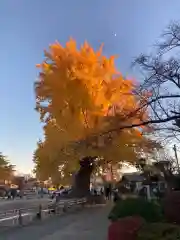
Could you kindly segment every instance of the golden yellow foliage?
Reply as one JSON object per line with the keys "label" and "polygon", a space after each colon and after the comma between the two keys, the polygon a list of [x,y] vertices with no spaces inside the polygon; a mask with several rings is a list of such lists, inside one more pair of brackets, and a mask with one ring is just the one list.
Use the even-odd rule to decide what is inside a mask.
{"label": "golden yellow foliage", "polygon": [[[35,82],[36,104],[36,108],[40,115],[40,119],[44,124],[45,142],[43,143],[45,147],[39,145],[36,154],[36,158],[43,158],[51,164],[51,158],[54,162],[63,163],[74,162],[77,167],[76,160],[80,157],[90,155],[101,156],[107,159],[116,159],[115,162],[126,160],[131,162],[137,155],[137,148],[131,144],[136,144],[136,146],[144,140],[139,130],[135,129],[119,131],[112,134],[112,136],[104,135],[101,133],[110,131],[114,128],[122,127],[123,125],[137,123],[141,120],[147,118],[147,112],[139,110],[135,114],[131,114],[137,109],[141,107],[147,99],[146,95],[140,99],[132,92],[136,89],[133,81],[125,79],[117,70],[114,63],[115,57],[113,56],[108,58],[102,55],[102,45],[96,52],[86,41],[78,50],[75,40],[70,39],[64,47],[57,42],[51,45],[49,51],[45,51],[45,59],[43,63],[36,66],[40,68],[39,79]],[[78,143],[74,145],[71,143]]]}
{"label": "golden yellow foliage", "polygon": [[51,119],[54,119],[59,128],[63,131],[68,132],[68,138],[73,141],[81,138],[95,131],[102,123],[102,118],[108,114],[110,107],[119,105],[119,111],[125,116],[134,109],[137,108],[137,99],[132,93],[134,87],[132,81],[124,79],[121,74],[117,72],[114,62],[114,57],[107,58],[102,55],[102,47],[96,53],[86,41],[79,51],[76,47],[76,42],[71,38],[64,49],[59,43],[51,44],[49,52],[45,52],[46,59],[40,66],[39,64],[41,70],[39,78],[35,85],[37,108],[41,116],[41,120],[47,122]]}

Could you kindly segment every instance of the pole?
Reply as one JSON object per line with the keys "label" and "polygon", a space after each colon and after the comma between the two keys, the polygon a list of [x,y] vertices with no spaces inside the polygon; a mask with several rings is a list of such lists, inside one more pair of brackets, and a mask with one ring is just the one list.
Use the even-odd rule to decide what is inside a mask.
{"label": "pole", "polygon": [[177,149],[175,143],[173,147],[173,148],[175,155],[176,162],[178,171],[178,174],[180,172],[179,163],[177,153]]}

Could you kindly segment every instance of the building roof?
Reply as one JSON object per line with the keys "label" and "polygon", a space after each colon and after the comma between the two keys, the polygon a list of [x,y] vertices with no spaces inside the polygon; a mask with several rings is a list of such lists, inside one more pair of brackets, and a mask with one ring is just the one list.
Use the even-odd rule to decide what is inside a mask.
{"label": "building roof", "polygon": [[143,182],[144,181],[144,177],[142,176],[138,173],[128,173],[123,175],[123,179],[124,179],[130,182]]}

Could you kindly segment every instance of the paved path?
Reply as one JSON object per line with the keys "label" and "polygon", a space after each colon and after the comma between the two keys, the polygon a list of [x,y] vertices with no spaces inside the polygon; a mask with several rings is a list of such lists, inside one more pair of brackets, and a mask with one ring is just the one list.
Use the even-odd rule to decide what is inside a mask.
{"label": "paved path", "polygon": [[107,240],[107,235],[108,221],[107,216],[110,210],[110,206],[104,207],[86,208],[75,213],[69,213],[63,216],[56,216],[33,225],[20,228],[8,231],[9,232],[0,233],[1,238],[4,240],[25,240],[23,239],[30,240]]}
{"label": "paved path", "polygon": [[7,200],[0,202],[0,212],[4,211],[13,210],[11,209],[27,208],[33,205],[37,205],[41,203],[41,204],[50,202],[50,199],[46,198],[41,198],[43,199],[34,198],[36,199],[19,199],[11,200]]}

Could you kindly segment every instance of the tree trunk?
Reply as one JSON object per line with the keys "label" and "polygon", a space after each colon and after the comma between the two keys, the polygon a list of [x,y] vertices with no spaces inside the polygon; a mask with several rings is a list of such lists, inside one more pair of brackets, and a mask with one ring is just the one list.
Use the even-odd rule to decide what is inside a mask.
{"label": "tree trunk", "polygon": [[67,198],[76,198],[87,197],[90,193],[90,181],[91,175],[95,167],[95,165],[94,161],[96,157],[86,157],[81,160],[80,161],[80,168],[78,172],[73,176],[72,190],[71,193],[66,196],[63,197]]}
{"label": "tree trunk", "polygon": [[94,162],[94,158],[90,157],[84,157],[80,162],[80,167],[79,171],[75,174],[74,179],[74,181],[72,187],[72,191],[71,196],[76,197],[85,197],[89,195],[90,193],[90,178],[95,166]]}

